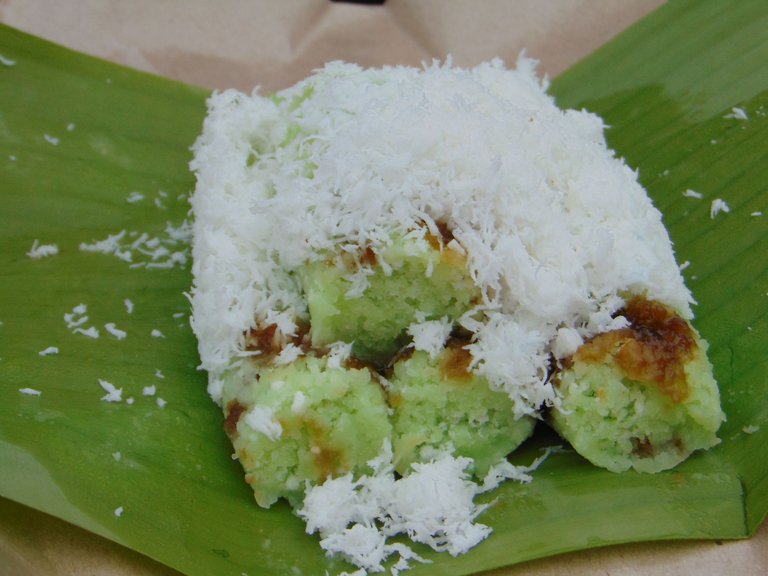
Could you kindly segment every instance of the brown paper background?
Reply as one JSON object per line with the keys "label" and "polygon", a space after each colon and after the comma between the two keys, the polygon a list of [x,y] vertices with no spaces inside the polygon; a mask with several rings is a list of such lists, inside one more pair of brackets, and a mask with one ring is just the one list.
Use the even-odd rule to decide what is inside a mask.
{"label": "brown paper background", "polygon": [[[522,49],[540,61],[540,72],[554,77],[660,4],[660,0],[483,0],[387,0],[383,6],[363,6],[325,0],[0,0],[0,21],[89,54],[200,86],[249,90],[258,84],[264,92],[286,87],[329,60],[342,59],[366,65],[403,64],[415,65],[451,54],[457,65],[472,65],[497,56],[512,64]],[[139,554],[52,517],[0,497],[0,576],[179,576],[176,572]],[[768,573],[768,525],[764,525],[755,537],[746,541],[646,543],[591,550],[536,561],[489,573],[495,576],[679,575],[706,574],[735,574],[753,576]]]}

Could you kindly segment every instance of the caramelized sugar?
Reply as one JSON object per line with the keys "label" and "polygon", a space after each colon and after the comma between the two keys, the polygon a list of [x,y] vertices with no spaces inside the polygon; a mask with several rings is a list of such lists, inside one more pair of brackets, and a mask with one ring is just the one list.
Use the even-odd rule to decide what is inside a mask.
{"label": "caramelized sugar", "polygon": [[651,382],[657,385],[661,392],[667,395],[678,404],[688,396],[688,384],[684,368],[695,352],[696,344],[695,336],[688,322],[663,304],[641,297],[635,297],[627,302],[626,306],[618,312],[631,323],[628,327],[598,335],[583,345],[574,356],[576,360],[587,362],[601,362],[609,353],[627,377],[640,382]]}

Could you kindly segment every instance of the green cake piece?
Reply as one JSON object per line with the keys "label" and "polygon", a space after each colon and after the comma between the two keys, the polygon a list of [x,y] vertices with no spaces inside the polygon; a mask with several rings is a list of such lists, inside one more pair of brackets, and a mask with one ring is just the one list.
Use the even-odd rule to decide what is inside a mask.
{"label": "green cake piece", "polygon": [[313,346],[324,346],[338,341],[353,342],[353,354],[361,360],[383,365],[408,342],[406,330],[416,320],[444,318],[457,319],[479,300],[480,292],[468,273],[465,254],[427,233],[422,236],[408,235],[393,240],[379,249],[361,248],[355,253],[342,252],[325,260],[309,263],[298,272],[308,304]]}
{"label": "green cake piece", "polygon": [[716,433],[725,417],[721,409],[718,389],[706,354],[707,345],[687,322],[663,305],[636,297],[623,310],[630,322],[629,327],[601,334],[584,344],[566,363],[567,367],[556,376],[556,383],[560,404],[551,414],[551,420],[556,430],[583,456],[595,464],[616,472],[632,469],[642,472],[653,473],[673,467],[697,450],[710,448],[719,442]]}
{"label": "green cake piece", "polygon": [[222,399],[225,412],[225,427],[259,505],[267,508],[282,496],[296,506],[303,497],[306,480],[318,484],[330,477],[337,477],[352,471],[358,474],[369,472],[365,463],[380,454],[384,441],[392,435],[386,400],[377,379],[369,369],[334,366],[328,357],[303,356],[286,365],[276,366],[250,360],[246,366],[230,372],[224,379]]}
{"label": "green cake piece", "polygon": [[394,411],[393,420],[393,448],[395,465],[398,472],[405,473],[413,462],[427,461],[438,451],[452,448],[455,455],[474,459],[471,470],[477,478],[483,478],[490,468],[515,449],[532,434],[536,421],[529,417],[515,418],[513,401],[504,393],[492,390],[487,380],[469,371],[470,354],[460,343],[451,342],[433,358],[425,351],[415,351],[395,362],[390,380],[389,399]]}

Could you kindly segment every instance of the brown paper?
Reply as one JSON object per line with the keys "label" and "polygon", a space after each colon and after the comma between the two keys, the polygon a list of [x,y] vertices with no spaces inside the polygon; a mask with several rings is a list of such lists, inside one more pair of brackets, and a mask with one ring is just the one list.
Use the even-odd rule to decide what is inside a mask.
{"label": "brown paper", "polygon": [[458,65],[472,65],[497,56],[512,64],[522,49],[541,61],[541,72],[553,76],[570,66],[661,3],[657,0],[562,0],[548,3],[537,0],[484,0],[388,0],[382,7],[324,0],[291,0],[283,2],[264,0],[231,0],[225,3],[200,0],[153,1],[77,0],[62,2],[39,0],[0,0],[0,18],[6,23],[84,52],[198,85],[219,88],[234,87],[249,91],[257,83],[267,92],[290,85],[329,60],[342,59],[366,65],[403,64],[415,65],[451,54]]}
{"label": "brown paper", "polygon": [[[409,0],[389,0],[382,6],[366,6],[323,0],[230,0],[224,3],[205,0],[135,0],[128,2],[117,0],[0,0],[0,21],[83,52],[182,81],[212,88],[236,87],[248,91],[258,84],[264,93],[289,86],[329,60],[341,59],[365,65],[414,65],[451,55],[457,65],[473,65],[497,56],[512,65],[522,49],[540,61],[540,72],[554,77],[660,4],[660,0],[560,0],[546,3],[539,0]],[[179,576],[176,572],[127,549],[54,518],[0,498],[0,576]],[[494,571],[492,576],[585,576],[595,574],[660,576],[670,574],[737,574],[755,576],[768,572],[768,526],[764,525],[755,537],[746,541],[649,543],[578,552]]]}

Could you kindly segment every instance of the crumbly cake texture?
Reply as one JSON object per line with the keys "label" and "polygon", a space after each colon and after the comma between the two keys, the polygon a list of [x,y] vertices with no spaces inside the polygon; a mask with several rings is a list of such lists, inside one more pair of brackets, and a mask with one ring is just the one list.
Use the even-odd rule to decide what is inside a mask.
{"label": "crumbly cake texture", "polygon": [[[437,550],[461,554],[489,535],[491,529],[473,521],[483,509],[472,504],[476,494],[506,478],[530,479],[503,458],[530,434],[535,420],[551,415],[556,427],[577,446],[583,425],[592,426],[605,412],[584,400],[607,394],[620,411],[629,377],[605,356],[600,363],[579,364],[577,352],[601,335],[629,329],[623,309],[630,296],[661,303],[687,325],[693,300],[685,286],[661,218],[632,170],[606,146],[602,119],[586,111],[560,110],[536,74],[534,61],[521,56],[514,70],[495,60],[467,70],[438,62],[423,66],[368,69],[341,62],[330,63],[297,85],[271,96],[229,90],[213,93],[191,166],[198,180],[191,202],[194,215],[192,321],[211,396],[225,410],[225,426],[260,504],[267,506],[281,496],[290,500],[329,553],[341,554],[361,568],[379,571],[388,557],[398,554],[400,568],[420,558],[403,543],[389,544],[387,538],[402,533]],[[681,415],[653,449],[677,447],[685,425],[707,421],[691,449],[708,446],[722,416],[703,347],[687,369],[692,380],[704,375],[706,397],[658,414]],[[632,456],[647,457],[646,432],[634,428],[626,435]],[[584,444],[587,457],[600,450],[594,437]],[[637,383],[641,398],[655,384]],[[596,462],[613,469],[614,461]]]}
{"label": "crumbly cake texture", "polygon": [[560,377],[563,394],[561,409],[554,411],[552,416],[555,429],[570,442],[577,452],[598,466],[617,472],[633,469],[640,472],[653,473],[674,467],[696,450],[706,449],[718,444],[717,431],[724,419],[720,406],[718,389],[705,353],[706,345],[701,341],[701,349],[685,368],[688,380],[697,383],[685,401],[677,403],[655,387],[629,379],[610,361],[596,365],[578,363]]}
{"label": "crumbly cake texture", "polygon": [[394,363],[389,399],[393,409],[393,446],[395,469],[405,475],[413,463],[428,461],[448,445],[457,456],[471,458],[470,472],[482,479],[491,468],[513,451],[532,434],[536,420],[530,417],[516,418],[511,399],[504,392],[492,390],[484,378],[466,371],[465,367],[469,360],[467,351],[457,344],[445,348],[432,358],[428,352],[418,351]]}
{"label": "crumbly cake texture", "polygon": [[260,506],[269,507],[281,496],[295,505],[301,504],[306,482],[321,483],[327,478],[341,476],[353,471],[359,473],[367,470],[366,463],[378,456],[382,445],[392,435],[388,409],[382,389],[368,369],[346,369],[328,365],[328,357],[303,356],[290,364],[258,370],[258,385],[243,385],[244,382],[256,382],[256,371],[244,375],[235,371],[229,376],[233,381],[223,387],[223,397],[227,418],[226,430]]}
{"label": "crumbly cake texture", "polygon": [[615,472],[633,469],[640,472],[653,473],[674,467],[695,451],[712,447],[719,443],[717,432],[725,417],[720,407],[719,392],[707,354],[707,344],[691,326],[660,303],[631,299],[624,314],[631,319],[630,327],[599,335],[582,346],[554,376],[561,403],[551,414],[551,422],[562,437],[568,440],[577,452],[595,464]]}
{"label": "crumbly cake texture", "polygon": [[[324,346],[340,341],[352,342],[355,357],[384,366],[410,339],[406,330],[418,318],[447,318],[454,323],[480,299],[480,292],[467,272],[465,255],[452,248],[441,250],[434,248],[440,241],[424,229],[417,229],[414,233],[393,240],[375,252],[371,248],[358,253],[343,252],[323,261],[314,262],[302,267],[298,274],[305,294],[312,327],[312,344]],[[361,285],[350,282],[349,274],[359,274],[360,269],[365,270]]]}

